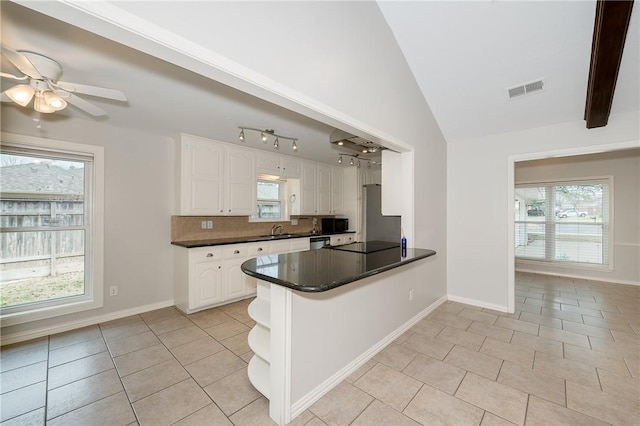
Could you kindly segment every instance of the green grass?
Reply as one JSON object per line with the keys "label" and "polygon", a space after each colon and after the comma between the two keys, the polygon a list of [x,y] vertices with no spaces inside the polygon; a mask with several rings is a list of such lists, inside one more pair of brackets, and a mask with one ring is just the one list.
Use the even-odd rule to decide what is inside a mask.
{"label": "green grass", "polygon": [[74,272],[51,277],[47,277],[18,280],[6,283],[0,283],[0,307],[12,306],[71,296],[80,295],[84,293],[84,277],[82,272]]}

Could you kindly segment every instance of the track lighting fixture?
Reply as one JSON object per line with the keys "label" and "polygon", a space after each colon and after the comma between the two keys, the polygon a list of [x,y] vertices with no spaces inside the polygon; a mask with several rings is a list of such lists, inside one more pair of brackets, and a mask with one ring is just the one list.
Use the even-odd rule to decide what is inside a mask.
{"label": "track lighting fixture", "polygon": [[361,154],[356,154],[338,153],[338,164],[343,164],[343,157],[345,156],[350,157],[349,163],[350,167],[356,165],[356,167],[360,168],[362,164],[361,161],[366,161],[367,168],[371,168],[374,165],[380,165],[380,163],[375,160],[360,157]]}
{"label": "track lighting fixture", "polygon": [[298,152],[297,138],[290,137],[276,134],[273,129],[261,129],[246,127],[238,127],[240,130],[239,138],[241,141],[245,141],[245,131],[252,131],[256,132],[260,134],[260,138],[263,143],[267,143],[269,136],[275,137],[273,145],[274,149],[279,150],[279,139],[283,139],[288,140],[292,142],[292,150]]}

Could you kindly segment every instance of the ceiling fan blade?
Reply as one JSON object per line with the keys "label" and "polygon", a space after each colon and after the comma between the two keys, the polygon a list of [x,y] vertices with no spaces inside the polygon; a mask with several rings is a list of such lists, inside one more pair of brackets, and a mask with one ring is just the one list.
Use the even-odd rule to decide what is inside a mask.
{"label": "ceiling fan blade", "polygon": [[60,81],[54,84],[66,91],[76,93],[89,95],[99,97],[120,101],[126,102],[127,100],[126,96],[120,91],[114,89],[110,89],[74,83]]}
{"label": "ceiling fan blade", "polygon": [[39,80],[43,80],[43,77],[34,66],[28,58],[23,55],[23,54],[10,49],[4,46],[0,46],[1,53],[7,57],[11,63],[23,73],[28,76],[35,79]]}
{"label": "ceiling fan blade", "polygon": [[61,97],[69,103],[82,110],[94,116],[102,116],[107,115],[107,112],[100,108],[71,93],[68,93]]}

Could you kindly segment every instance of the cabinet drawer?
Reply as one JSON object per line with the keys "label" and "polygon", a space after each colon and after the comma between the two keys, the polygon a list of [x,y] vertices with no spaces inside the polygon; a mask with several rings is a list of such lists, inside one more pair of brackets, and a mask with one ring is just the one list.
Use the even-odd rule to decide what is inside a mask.
{"label": "cabinet drawer", "polygon": [[247,248],[245,244],[235,245],[223,246],[222,250],[224,259],[228,259],[239,258],[247,257]]}
{"label": "cabinet drawer", "polygon": [[222,259],[222,250],[218,247],[200,247],[189,249],[189,257],[191,261],[195,261],[197,262],[205,260],[218,260]]}
{"label": "cabinet drawer", "polygon": [[263,256],[269,254],[269,243],[265,242],[266,243],[254,243],[246,244],[247,252],[247,257],[251,258],[256,257]]}

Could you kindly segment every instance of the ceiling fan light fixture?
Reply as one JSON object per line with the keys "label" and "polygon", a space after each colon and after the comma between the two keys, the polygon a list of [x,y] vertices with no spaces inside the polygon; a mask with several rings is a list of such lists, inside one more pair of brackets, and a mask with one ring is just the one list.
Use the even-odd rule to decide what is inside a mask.
{"label": "ceiling fan light fixture", "polygon": [[43,93],[43,98],[45,102],[48,106],[56,111],[59,111],[67,107],[67,102],[55,93],[51,91],[47,91]]}
{"label": "ceiling fan light fixture", "polygon": [[46,102],[42,94],[38,93],[40,94],[36,94],[35,100],[34,103],[34,107],[35,111],[42,113],[52,113],[56,112],[56,110],[49,106]]}
{"label": "ceiling fan light fixture", "polygon": [[20,84],[12,87],[4,92],[11,100],[19,105],[24,107],[28,105],[31,101],[36,91],[29,85],[24,84]]}

